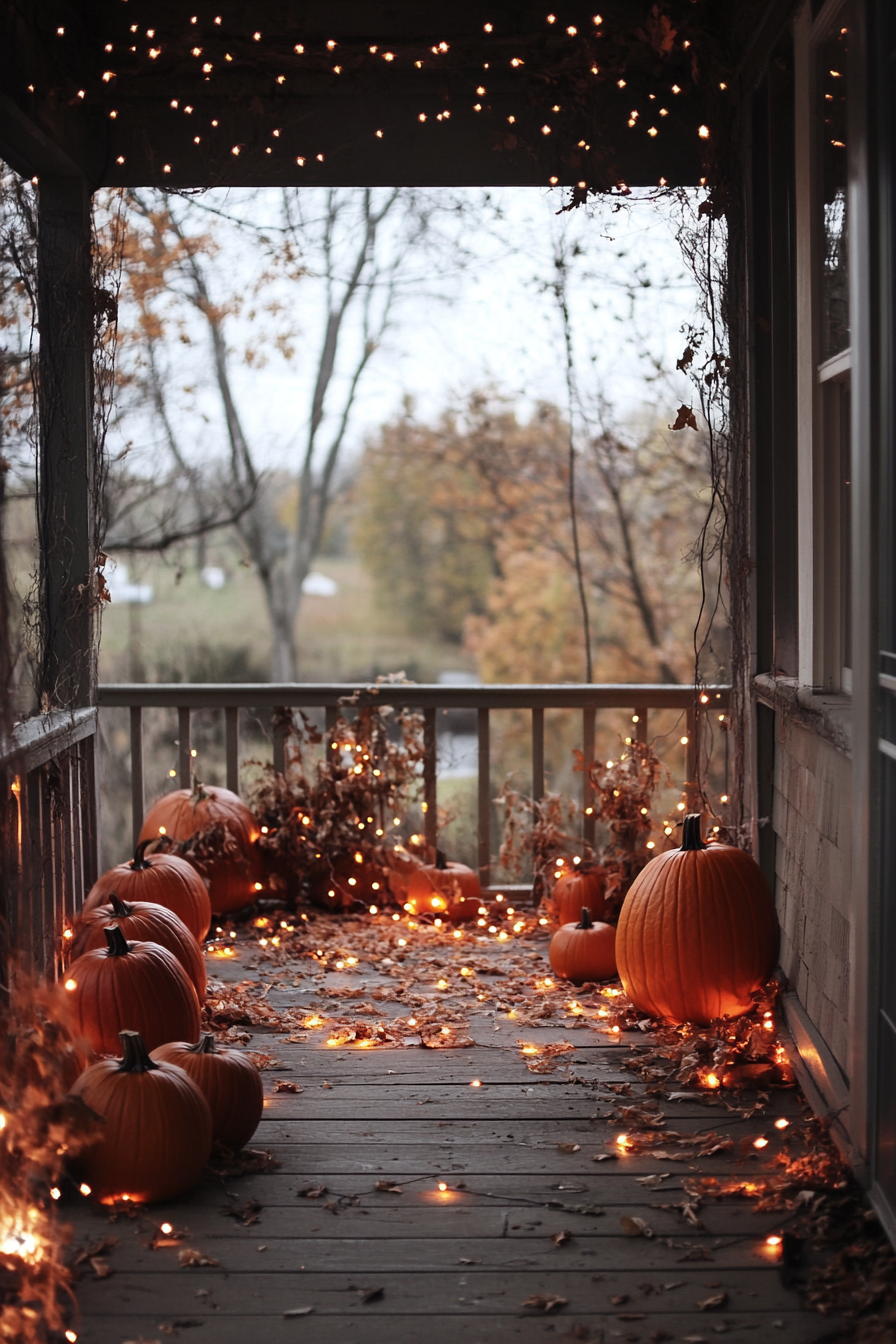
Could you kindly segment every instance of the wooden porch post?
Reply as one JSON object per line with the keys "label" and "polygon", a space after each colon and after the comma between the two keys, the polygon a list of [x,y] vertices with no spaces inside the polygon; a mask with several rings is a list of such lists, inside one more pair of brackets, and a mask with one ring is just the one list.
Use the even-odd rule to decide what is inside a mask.
{"label": "wooden porch post", "polygon": [[96,680],[94,634],[96,503],[97,474],[94,460],[92,374],[93,318],[91,267],[90,189],[84,177],[48,175],[39,178],[38,305],[40,336],[39,369],[39,478],[38,523],[40,548],[41,642],[39,687],[45,708],[91,704]]}

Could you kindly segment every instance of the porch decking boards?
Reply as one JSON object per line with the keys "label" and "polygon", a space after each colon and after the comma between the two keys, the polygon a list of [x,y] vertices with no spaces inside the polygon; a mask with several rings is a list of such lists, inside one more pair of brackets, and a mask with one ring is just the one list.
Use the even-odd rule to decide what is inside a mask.
{"label": "porch decking boards", "polygon": [[[269,1032],[256,1032],[250,1047],[275,1054],[283,1068],[263,1073],[267,1110],[251,1146],[269,1149],[282,1165],[275,1171],[205,1181],[183,1200],[110,1223],[107,1212],[82,1205],[74,1212],[76,1244],[117,1235],[109,1258],[114,1274],[100,1281],[87,1269],[78,1287],[81,1344],[181,1339],[218,1344],[345,1341],[349,1344],[445,1344],[560,1339],[602,1341],[732,1337],[809,1344],[831,1331],[831,1321],[807,1311],[762,1250],[762,1238],[780,1227],[780,1214],[754,1215],[736,1200],[707,1204],[701,1212],[705,1229],[692,1228],[677,1211],[655,1207],[683,1201],[682,1176],[760,1173],[766,1158],[727,1153],[694,1162],[664,1162],[645,1157],[593,1162],[620,1127],[596,1116],[611,1109],[598,1090],[568,1081],[567,1074],[643,1087],[619,1067],[629,1044],[593,1045],[593,1032],[552,1027],[526,1034],[541,1043],[564,1038],[589,1041],[562,1059],[571,1066],[547,1075],[529,1073],[517,1048],[518,1026],[482,1016],[472,1018],[473,1049],[327,1049],[321,1041],[287,1045]],[[662,1104],[671,1128],[682,1131],[714,1128],[739,1139],[774,1133],[773,1118],[801,1114],[801,1099],[790,1091],[775,1094],[767,1116],[746,1121],[692,1102]],[[149,1249],[150,1235],[166,1220],[190,1233],[182,1243],[220,1261],[217,1267],[180,1268],[177,1248]],[[546,1315],[521,1306],[534,1293],[567,1298],[564,1308]],[[253,1199],[262,1206],[257,1223],[246,1228],[223,1212]],[[643,1217],[655,1236],[625,1237],[620,1220],[626,1213]],[[635,1178],[657,1172],[671,1173],[660,1189],[644,1188]],[[726,1292],[724,1309],[700,1311],[696,1303]],[[230,965],[214,973],[234,981],[254,972]],[[279,1078],[297,1081],[301,1094],[274,1093]],[[315,1201],[301,1195],[302,1187],[324,1185],[328,1191]],[[403,1187],[400,1195],[374,1189],[384,1177]],[[320,987],[287,996],[293,1004],[321,995]],[[693,1248],[704,1248],[712,1260],[687,1260]],[[581,1144],[579,1153],[561,1153],[557,1142]],[[572,1234],[562,1247],[550,1239],[561,1230]],[[362,1294],[380,1287],[383,1295],[364,1304]],[[284,1317],[285,1311],[314,1308],[306,1317]],[[437,1181],[466,1187],[440,1194]]]}

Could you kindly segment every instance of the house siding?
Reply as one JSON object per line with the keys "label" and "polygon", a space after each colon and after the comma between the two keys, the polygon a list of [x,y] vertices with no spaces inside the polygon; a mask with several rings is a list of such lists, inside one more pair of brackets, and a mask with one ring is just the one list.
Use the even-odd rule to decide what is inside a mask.
{"label": "house siding", "polygon": [[850,758],[841,749],[785,716],[777,714],[772,825],[776,836],[775,897],[781,931],[780,964],[806,1011],[846,1075],[849,1032],[849,984],[852,805],[852,772]]}

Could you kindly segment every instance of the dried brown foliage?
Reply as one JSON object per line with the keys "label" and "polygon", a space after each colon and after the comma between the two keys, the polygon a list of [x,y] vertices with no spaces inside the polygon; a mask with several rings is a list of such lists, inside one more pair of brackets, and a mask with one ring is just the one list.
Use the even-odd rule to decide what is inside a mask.
{"label": "dried brown foliage", "polygon": [[0,1016],[0,1285],[0,1338],[20,1344],[42,1344],[67,1325],[67,1299],[71,1298],[73,1278],[63,1256],[71,1229],[60,1222],[50,1190],[61,1186],[64,1163],[87,1145],[98,1118],[79,1101],[66,1095],[84,1063],[70,1021],[63,991],[33,984],[20,975]]}
{"label": "dried brown foliage", "polygon": [[[294,899],[301,891],[332,910],[365,905],[372,897],[371,881],[379,881],[376,896],[381,902],[399,898],[403,873],[419,865],[415,857],[396,842],[395,816],[405,817],[421,786],[424,749],[421,717],[406,710],[397,712],[386,703],[358,705],[355,718],[342,717],[325,737],[301,714],[285,713],[280,725],[287,734],[285,774],[265,766],[249,795],[249,804],[265,831],[260,842],[272,869],[274,888]],[[311,762],[309,749],[325,742],[324,758]],[[379,686],[364,695],[379,694]]]}
{"label": "dried brown foliage", "polygon": [[[635,878],[656,853],[646,848],[654,823],[652,812],[653,798],[662,781],[672,781],[650,743],[633,741],[623,745],[619,759],[611,765],[596,762],[587,767],[595,792],[595,814],[598,821],[606,824],[610,836],[600,856],[605,875],[605,894],[607,917],[613,920],[617,918],[626,894]],[[579,771],[585,768],[581,753],[577,752]]]}

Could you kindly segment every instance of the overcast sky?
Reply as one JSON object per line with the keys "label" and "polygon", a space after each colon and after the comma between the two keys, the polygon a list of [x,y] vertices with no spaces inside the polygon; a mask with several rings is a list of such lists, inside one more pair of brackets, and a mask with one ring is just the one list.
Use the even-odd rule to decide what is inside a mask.
{"label": "overcast sky", "polygon": [[[648,381],[654,362],[671,370],[683,347],[682,326],[693,317],[696,295],[663,208],[644,201],[615,212],[611,203],[558,216],[561,195],[530,188],[492,190],[487,208],[481,191],[464,192],[472,207],[459,223],[445,225],[445,235],[461,244],[469,259],[462,267],[451,258],[428,257],[397,309],[394,325],[365,373],[349,427],[347,457],[358,451],[366,436],[399,410],[404,396],[413,396],[419,418],[430,419],[470,390],[490,383],[514,398],[524,418],[540,398],[566,405],[563,343],[555,301],[544,285],[551,280],[555,239],[563,234],[568,248],[578,245],[570,289],[578,368],[583,391],[601,390],[621,420],[656,401],[672,415],[675,392],[690,398],[681,375],[660,389]],[[281,296],[299,327],[298,355],[290,364],[276,357],[261,370],[234,365],[234,379],[244,424],[260,465],[289,464],[303,436],[315,367],[304,351],[318,347],[325,313],[322,285],[312,277],[283,289]],[[224,447],[220,405],[210,374],[207,333],[195,318],[188,320],[194,344],[169,343],[171,387],[197,389],[181,396],[180,426],[196,452]],[[278,194],[231,191],[201,196],[194,207],[199,228],[214,220],[221,248],[211,273],[221,298],[234,277],[247,278],[258,259],[249,239],[210,211],[274,220],[278,207]],[[134,416],[121,427],[136,451],[151,452],[157,436],[149,423]],[[251,333],[245,317],[231,323],[229,335],[236,348]]]}

